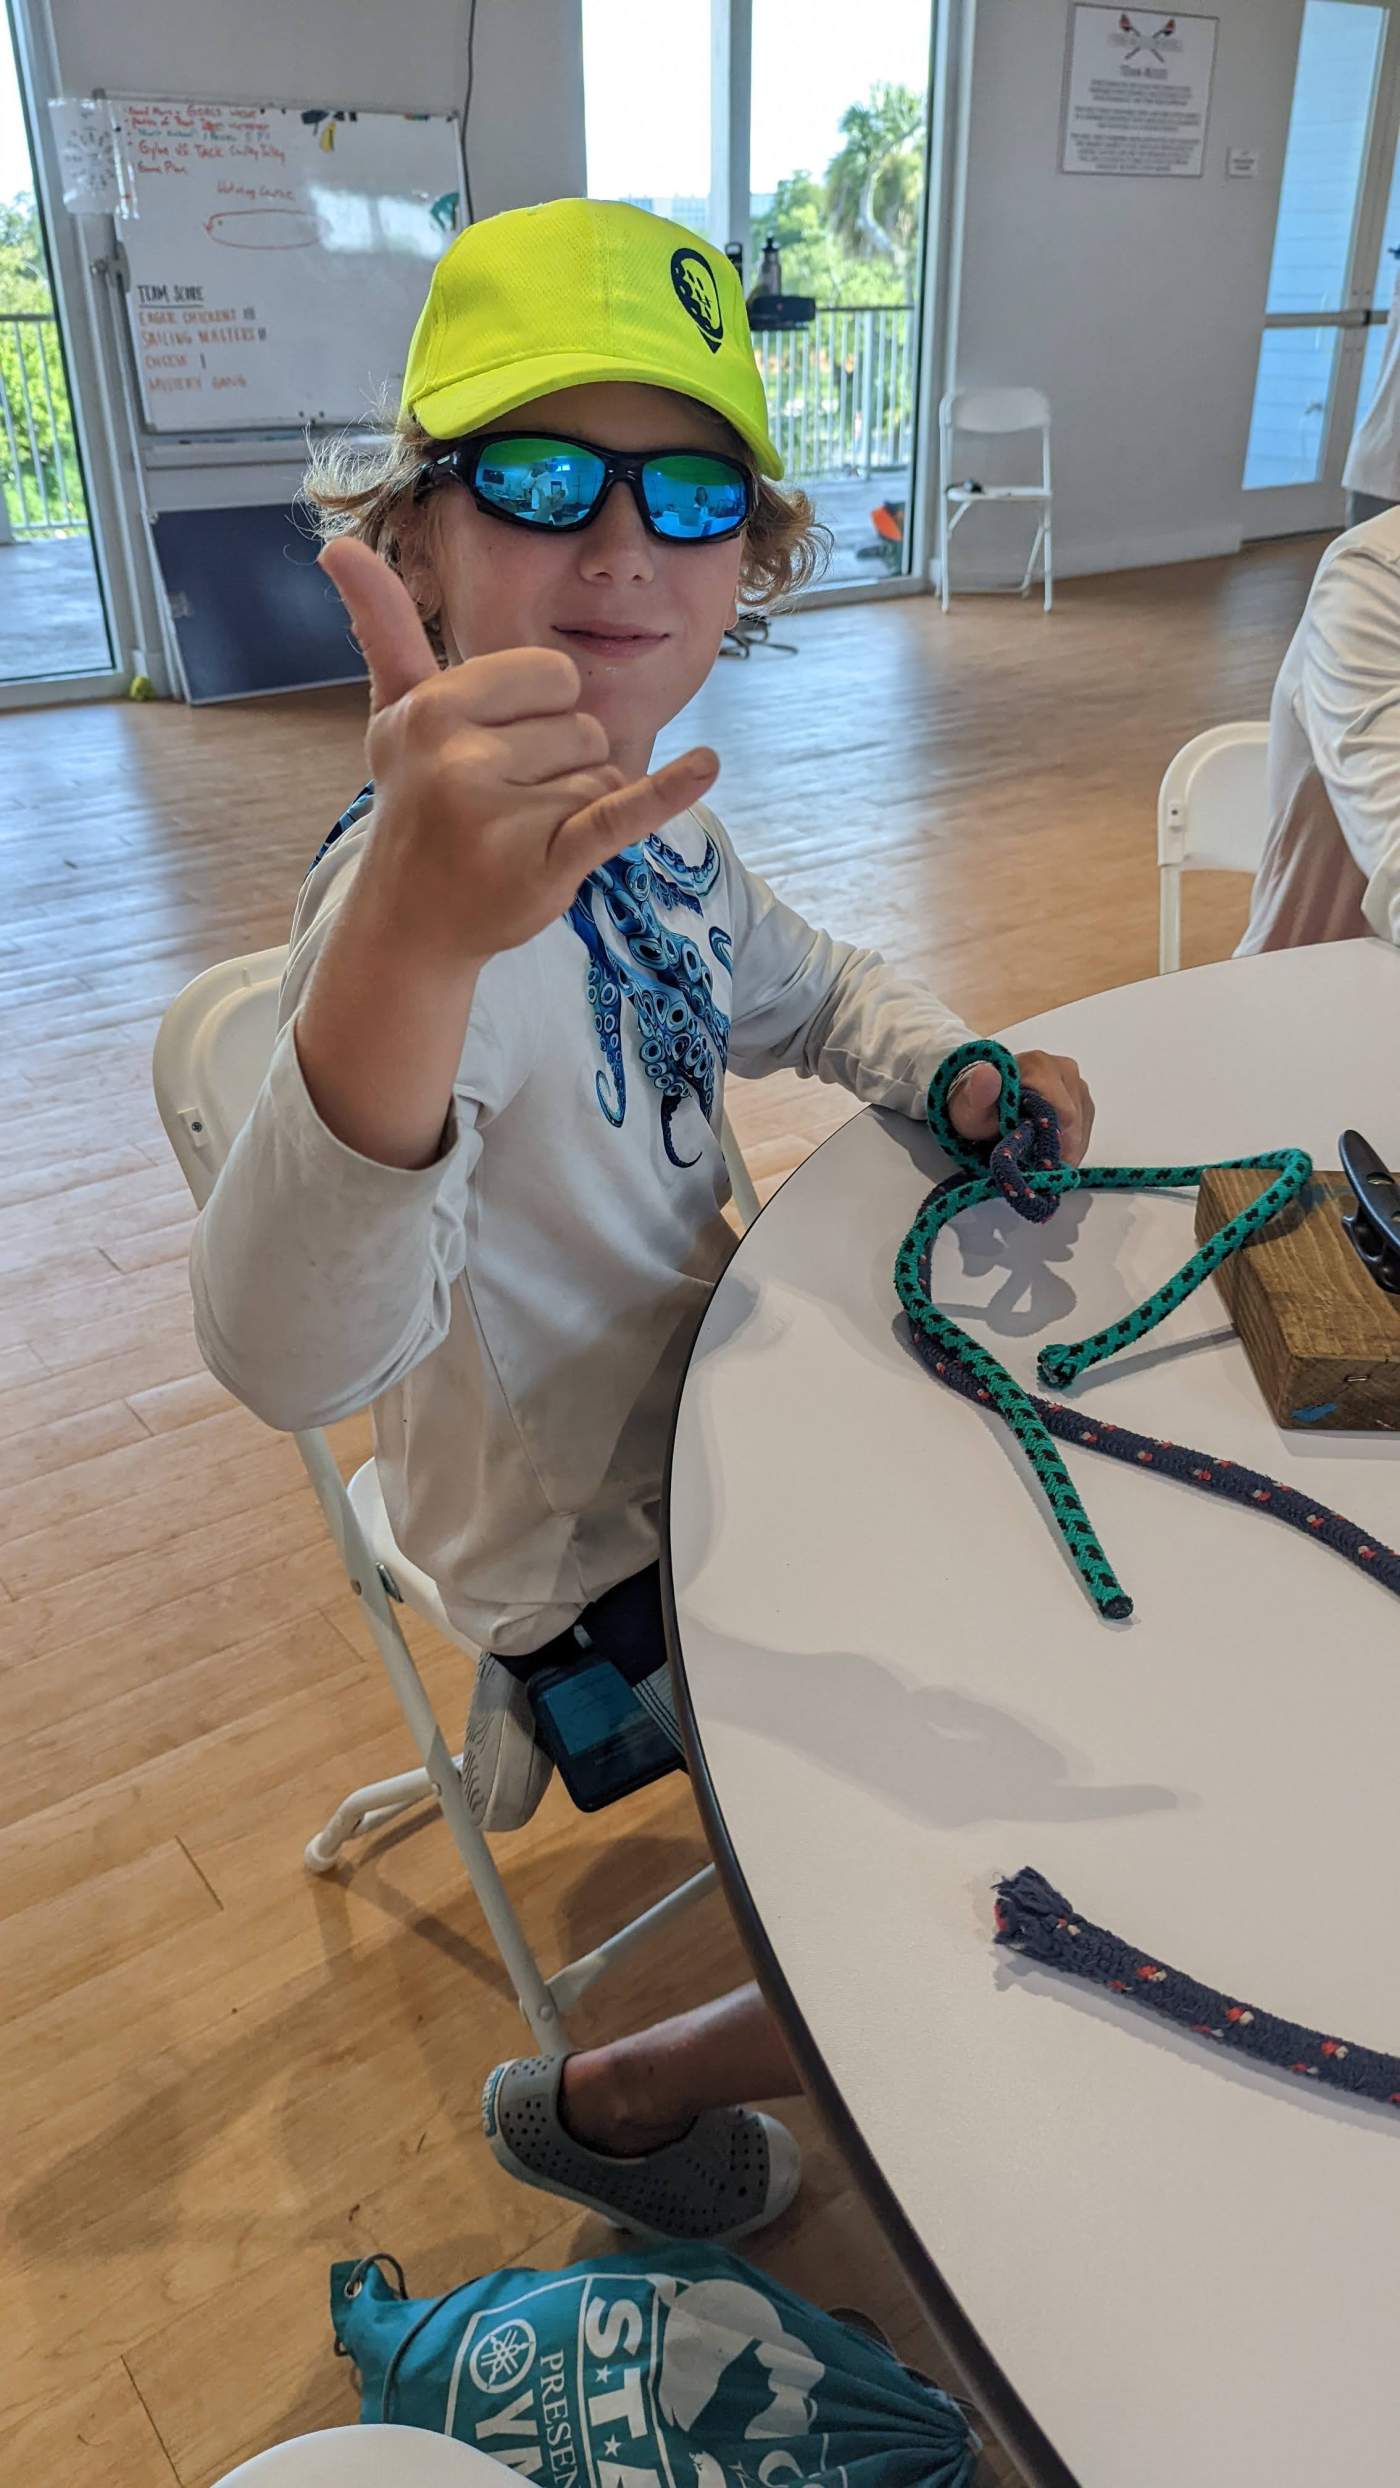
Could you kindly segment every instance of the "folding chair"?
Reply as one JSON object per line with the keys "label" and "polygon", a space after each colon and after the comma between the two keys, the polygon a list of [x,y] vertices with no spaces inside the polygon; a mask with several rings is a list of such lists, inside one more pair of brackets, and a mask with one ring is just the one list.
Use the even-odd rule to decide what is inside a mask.
{"label": "folding chair", "polygon": [[[1045,612],[1053,608],[1053,505],[1050,440],[1051,411],[1047,396],[1038,389],[1023,386],[955,389],[943,397],[939,410],[940,452],[939,533],[941,603],[947,613],[951,595],[949,560],[951,539],[973,505],[995,503],[1022,503],[1039,507],[1039,522],[1019,592],[1025,597],[1031,591],[1037,560],[1042,559]],[[1041,475],[1038,483],[991,483],[975,486],[953,482],[955,438],[960,431],[995,437],[1037,432],[1041,442]]]}
{"label": "folding chair", "polygon": [[1184,867],[1252,872],[1258,869],[1267,836],[1267,723],[1242,721],[1215,728],[1195,736],[1172,760],[1161,783],[1158,800],[1159,929],[1159,974],[1173,973],[1180,967],[1180,876]]}
{"label": "folding chair", "polygon": [[[362,1465],[346,1487],[324,1432],[311,1428],[293,1436],[354,1593],[358,1596],[420,1760],[420,1768],[351,1792],[304,1851],[311,1871],[328,1872],[348,1840],[374,1832],[406,1810],[431,1797],[441,1810],[537,2044],[544,2053],[565,2052],[567,2014],[596,1979],[713,1886],[714,1869],[705,1869],[584,1955],[546,1980],[528,1946],[487,1842],[468,1810],[460,1781],[460,1758],[450,1752],[394,1612],[406,1603],[474,1658],[475,1651],[450,1624],[436,1587],[394,1544],[373,1458]],[[285,948],[279,947],[217,965],[194,979],[168,1007],[158,1032],[152,1061],[155,1094],[166,1132],[197,1205],[203,1205],[251,1108],[272,1055]],[[736,1206],[746,1226],[758,1212],[757,1195],[726,1117],[721,1137]]]}

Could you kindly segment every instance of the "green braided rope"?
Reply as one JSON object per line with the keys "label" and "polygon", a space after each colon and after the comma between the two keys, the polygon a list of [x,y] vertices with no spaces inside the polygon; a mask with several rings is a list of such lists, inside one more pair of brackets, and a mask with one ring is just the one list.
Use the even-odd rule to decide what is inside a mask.
{"label": "green braided rope", "polygon": [[[948,1101],[955,1082],[974,1064],[989,1063],[1000,1073],[999,1133],[1009,1140],[1024,1119],[1020,1070],[1012,1054],[994,1041],[974,1041],[960,1048],[943,1063],[930,1086],[926,1117],[938,1143],[957,1164],[971,1171],[968,1182],[941,1187],[927,1200],[898,1250],[894,1282],[909,1322],[969,1369],[1026,1452],[1078,1571],[1101,1614],[1116,1621],[1131,1614],[1132,1606],[1099,1542],[1053,1439],[1027,1396],[997,1359],[932,1304],[919,1280],[920,1261],[941,1231],[965,1211],[1002,1194],[985,1170],[987,1152],[963,1139],[949,1120]],[[1301,1192],[1312,1175],[1312,1160],[1300,1150],[1284,1150],[1219,1162],[1223,1169],[1275,1172],[1276,1181],[1198,1250],[1171,1279],[1128,1315],[1079,1342],[1046,1347],[1038,1357],[1038,1374],[1050,1386],[1062,1389],[1089,1368],[1150,1333],[1226,1260]],[[1023,1172],[1027,1187],[1039,1193],[1182,1189],[1198,1186],[1207,1168],[1199,1166],[1075,1168]]]}

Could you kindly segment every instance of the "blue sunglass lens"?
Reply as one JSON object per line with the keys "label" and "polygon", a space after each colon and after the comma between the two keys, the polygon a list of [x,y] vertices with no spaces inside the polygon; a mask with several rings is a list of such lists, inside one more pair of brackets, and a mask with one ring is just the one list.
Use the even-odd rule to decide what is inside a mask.
{"label": "blue sunglass lens", "polygon": [[656,532],[671,540],[698,541],[733,533],[746,516],[747,498],[744,473],[729,461],[708,456],[673,453],[648,461],[642,473],[643,493]]}
{"label": "blue sunglass lens", "polygon": [[[473,480],[478,497],[503,514],[543,528],[577,527],[594,514],[608,475],[602,457],[582,445],[548,437],[512,436],[485,442],[477,455]],[[747,485],[743,469],[727,458],[669,451],[646,461],[641,473],[642,495],[655,533],[671,541],[698,542],[734,534],[747,515]]]}
{"label": "blue sunglass lens", "polygon": [[475,475],[475,488],[484,500],[509,515],[546,527],[574,526],[592,509],[602,486],[604,471],[601,460],[590,451],[551,439],[524,436],[489,442],[481,452]]}

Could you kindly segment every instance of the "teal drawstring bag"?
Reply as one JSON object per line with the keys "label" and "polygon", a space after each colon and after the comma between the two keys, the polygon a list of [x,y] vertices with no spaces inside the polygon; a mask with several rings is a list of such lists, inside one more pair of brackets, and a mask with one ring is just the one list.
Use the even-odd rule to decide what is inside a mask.
{"label": "teal drawstring bag", "polygon": [[427,2302],[409,2299],[401,2268],[387,2255],[332,2267],[331,2310],[337,2350],[359,2370],[362,2421],[417,2425],[474,2446],[542,2488],[721,2488],[736,2479],[751,2488],[970,2488],[979,2444],[956,2401],[903,2366],[879,2341],[824,2313],[721,2248],[675,2244],[552,2271],[502,2269]]}

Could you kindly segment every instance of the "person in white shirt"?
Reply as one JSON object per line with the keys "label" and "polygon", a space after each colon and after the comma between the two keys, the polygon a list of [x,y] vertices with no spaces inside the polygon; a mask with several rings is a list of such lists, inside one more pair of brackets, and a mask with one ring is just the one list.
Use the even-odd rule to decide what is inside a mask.
{"label": "person in white shirt", "polygon": [[[751,1075],[786,1065],[917,1117],[935,1068],[969,1033],[953,1012],[863,951],[810,927],[746,869],[705,798],[720,764],[698,748],[649,774],[654,739],[709,674],[738,606],[802,578],[813,557],[811,504],[782,494],[738,279],[726,258],[689,233],[624,205],[563,200],[473,225],[441,259],[410,352],[399,427],[369,470],[314,472],[308,490],[335,534],[324,555],[370,668],[372,782],[318,857],[297,907],[273,1065],[198,1225],[191,1260],[199,1342],[215,1375],[274,1426],[312,1428],[372,1403],[376,1461],[396,1542],[435,1580],[453,1625],[482,1648],[463,1768],[470,1803],[488,1828],[525,1821],[545,1784],[528,1693],[532,1674],[597,1654],[667,1715],[657,1562],[664,1449],[687,1349],[732,1244],[720,1133],[726,1064]],[[661,2030],[563,2060],[498,2067],[483,2101],[487,2140],[514,2174],[655,2233],[733,2237],[777,2214],[797,2187],[797,2148],[783,2127],[736,2104],[798,2087],[776,2027],[751,1988]],[[1059,1112],[1068,1153],[1083,1155],[1093,1106],[1075,1065],[1034,1054],[1021,1067]],[[993,1137],[999,1080],[980,1065],[954,1094],[953,1116],[968,1138]],[[534,467],[565,488],[531,505],[521,483]]]}
{"label": "person in white shirt", "polygon": [[1281,667],[1271,703],[1267,760],[1269,828],[1240,954],[1373,934],[1400,945],[1400,509],[1396,507],[1339,537],[1324,552],[1301,620]]}
{"label": "person in white shirt", "polygon": [[[1350,529],[1400,502],[1400,270],[1387,323],[1380,369],[1370,406],[1354,434],[1343,472],[1347,525]],[[1400,251],[1393,250],[1390,255],[1400,260]]]}

